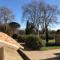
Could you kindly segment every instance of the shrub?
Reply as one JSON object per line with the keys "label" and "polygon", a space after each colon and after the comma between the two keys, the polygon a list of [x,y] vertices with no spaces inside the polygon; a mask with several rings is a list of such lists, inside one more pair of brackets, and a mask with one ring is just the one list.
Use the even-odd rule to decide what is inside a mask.
{"label": "shrub", "polygon": [[37,50],[41,48],[43,45],[42,41],[38,36],[30,35],[27,37],[26,43],[26,47],[27,45],[30,49],[34,50]]}
{"label": "shrub", "polygon": [[[48,37],[48,39],[54,39],[54,34],[49,34]],[[45,40],[45,35],[41,35],[40,37],[44,40]]]}
{"label": "shrub", "polygon": [[54,40],[54,34],[49,34],[48,39],[52,40],[53,38]]}
{"label": "shrub", "polygon": [[45,35],[41,35],[41,37],[40,35],[41,39],[45,40]]}
{"label": "shrub", "polygon": [[25,42],[26,38],[26,35],[20,35],[18,38],[18,42]]}
{"label": "shrub", "polygon": [[13,34],[12,38],[17,39],[18,35],[17,37],[17,34]]}
{"label": "shrub", "polygon": [[18,38],[18,42],[25,42],[26,46],[31,49],[34,50],[38,50],[43,46],[45,46],[45,41],[44,41],[39,37],[36,35],[20,35]]}
{"label": "shrub", "polygon": [[46,40],[42,40],[43,47],[47,46],[46,45]]}

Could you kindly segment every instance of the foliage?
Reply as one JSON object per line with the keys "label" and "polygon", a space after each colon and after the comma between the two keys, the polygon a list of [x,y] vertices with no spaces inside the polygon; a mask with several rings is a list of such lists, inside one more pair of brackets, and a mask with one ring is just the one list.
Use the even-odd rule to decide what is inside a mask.
{"label": "foliage", "polygon": [[[11,31],[10,32],[10,28],[8,24],[0,24],[0,31],[5,33],[9,35],[10,35]],[[6,25],[7,29],[5,31],[5,27]]]}
{"label": "foliage", "polygon": [[37,36],[29,35],[27,38],[26,43],[26,47],[27,45],[30,49],[34,50],[38,50],[43,46],[42,39],[41,39]]}
{"label": "foliage", "polygon": [[16,22],[10,22],[9,25],[10,30],[12,34],[16,34],[18,29],[16,29],[20,27],[20,24]]}
{"label": "foliage", "polygon": [[25,30],[18,30],[18,35],[25,35]]}
{"label": "foliage", "polygon": [[[11,36],[13,36],[13,34],[16,34],[15,31],[16,33],[18,29],[16,28],[20,27],[20,24],[19,24],[15,22],[9,22],[11,23],[4,24],[0,24],[0,31],[5,33]],[[5,28],[6,26],[6,30]]]}
{"label": "foliage", "polygon": [[19,28],[20,26],[21,25],[16,22],[10,22],[9,25],[10,27],[15,28]]}
{"label": "foliage", "polygon": [[25,29],[27,35],[28,34],[36,34],[36,30],[34,25],[31,21],[30,23],[28,19],[26,26],[26,31]]}
{"label": "foliage", "polygon": [[41,37],[41,39],[45,40],[45,35],[43,34],[39,37]]}
{"label": "foliage", "polygon": [[57,23],[57,16],[60,12],[57,7],[49,4],[46,4],[46,3],[42,1],[37,1],[39,2],[33,2],[24,6],[23,13],[23,15],[24,19],[32,21],[34,24],[36,29],[37,27],[39,33],[39,26],[41,26],[41,28],[45,28],[45,37],[47,44],[48,42],[48,26],[49,26],[54,23]]}
{"label": "foliage", "polygon": [[17,39],[18,35],[17,37],[17,34],[13,34],[12,38]]}
{"label": "foliage", "polygon": [[[52,40],[53,38],[54,40],[54,34],[48,34],[48,39]],[[44,40],[45,40],[45,35],[43,33],[40,37]]]}
{"label": "foliage", "polygon": [[18,38],[18,42],[25,42],[26,46],[31,49],[33,50],[37,50],[44,46],[45,46],[45,41],[42,40],[39,36],[35,35],[20,35]]}
{"label": "foliage", "polygon": [[27,36],[25,35],[21,35],[19,36],[18,37],[18,42],[26,42],[26,40]]}

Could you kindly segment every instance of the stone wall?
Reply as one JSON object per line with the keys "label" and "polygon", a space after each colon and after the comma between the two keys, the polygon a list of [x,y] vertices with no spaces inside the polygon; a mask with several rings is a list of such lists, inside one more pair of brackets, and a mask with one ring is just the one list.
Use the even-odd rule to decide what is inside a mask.
{"label": "stone wall", "polygon": [[56,45],[60,45],[60,32],[57,31],[55,35],[55,43]]}
{"label": "stone wall", "polygon": [[4,51],[3,47],[0,47],[0,60],[4,60],[4,52],[3,49]]}

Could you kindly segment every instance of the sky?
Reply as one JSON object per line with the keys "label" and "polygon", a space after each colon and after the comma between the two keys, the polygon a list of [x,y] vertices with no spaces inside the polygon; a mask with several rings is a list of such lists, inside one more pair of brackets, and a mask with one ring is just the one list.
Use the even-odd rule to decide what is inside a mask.
{"label": "sky", "polygon": [[[24,6],[26,4],[31,2],[33,0],[0,0],[0,7],[7,7],[11,9],[16,18],[16,20],[13,20],[17,22],[21,25],[21,28],[19,29],[25,29],[26,25],[26,22],[24,22],[26,21],[22,22],[22,6]],[[60,0],[44,0],[46,3],[54,5],[57,5],[60,10]],[[57,25],[53,26],[55,25],[51,26],[51,28],[52,30],[56,30],[60,28],[60,25],[58,23]],[[59,16],[58,18],[58,20],[60,23],[59,19],[60,20]]]}

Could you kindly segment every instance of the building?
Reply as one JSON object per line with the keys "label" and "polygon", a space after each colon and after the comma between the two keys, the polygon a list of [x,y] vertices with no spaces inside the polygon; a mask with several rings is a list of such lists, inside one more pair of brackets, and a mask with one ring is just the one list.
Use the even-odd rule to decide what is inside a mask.
{"label": "building", "polygon": [[23,47],[12,38],[6,34],[1,32],[0,33],[0,60],[23,60],[22,57],[18,54],[17,50],[20,49],[25,49]]}

